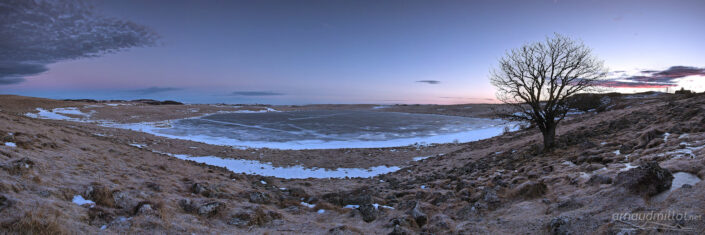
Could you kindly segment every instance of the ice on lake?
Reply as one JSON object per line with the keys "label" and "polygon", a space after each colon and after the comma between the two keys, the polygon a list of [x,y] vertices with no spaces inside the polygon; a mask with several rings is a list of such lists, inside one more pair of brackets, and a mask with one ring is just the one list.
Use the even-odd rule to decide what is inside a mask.
{"label": "ice on lake", "polygon": [[359,148],[393,147],[417,144],[427,144],[459,142],[466,142],[493,137],[502,133],[506,123],[500,120],[440,115],[366,111],[295,111],[289,112],[242,113],[221,113],[198,118],[184,119],[171,122],[169,127],[157,127],[153,125],[133,125],[127,128],[135,129],[167,137],[191,140],[212,144],[257,148],[296,149]]}

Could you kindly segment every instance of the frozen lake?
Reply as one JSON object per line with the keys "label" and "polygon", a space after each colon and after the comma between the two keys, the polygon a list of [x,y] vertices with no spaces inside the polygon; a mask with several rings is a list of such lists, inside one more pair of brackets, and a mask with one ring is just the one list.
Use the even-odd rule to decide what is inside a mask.
{"label": "frozen lake", "polygon": [[172,122],[169,128],[149,128],[144,130],[145,125],[138,128],[150,133],[175,138],[192,140],[212,144],[259,148],[263,147],[283,149],[363,148],[404,146],[414,144],[448,143],[456,141],[464,142],[487,138],[501,134],[505,124],[499,120],[438,115],[366,111],[296,111],[290,112],[240,113],[225,113],[190,119],[185,119]]}

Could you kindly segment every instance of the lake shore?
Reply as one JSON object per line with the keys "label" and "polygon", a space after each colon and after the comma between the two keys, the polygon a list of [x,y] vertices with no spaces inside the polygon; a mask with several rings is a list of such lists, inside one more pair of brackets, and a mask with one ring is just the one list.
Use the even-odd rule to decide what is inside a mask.
{"label": "lake shore", "polygon": [[[413,106],[346,105],[278,106],[184,105],[151,105],[138,102],[76,102],[14,96],[0,96],[0,160],[2,164],[0,187],[0,214],[4,215],[0,225],[7,226],[32,219],[42,226],[69,233],[97,233],[101,231],[148,233],[353,233],[512,233],[519,232],[542,233],[592,231],[609,234],[636,228],[612,219],[612,214],[675,211],[698,216],[705,212],[701,197],[705,192],[705,160],[704,97],[662,94],[649,96],[627,95],[612,98],[614,103],[607,112],[578,114],[565,121],[559,129],[560,149],[546,154],[539,150],[539,133],[533,129],[515,131],[491,138],[470,142],[379,148],[288,150],[262,148],[242,149],[168,138],[132,130],[108,127],[98,122],[120,124],[155,122],[203,116],[210,113],[247,111],[252,112],[331,109],[367,110],[454,115],[470,117],[488,117],[493,105]],[[271,172],[286,172],[285,168],[298,166],[314,175],[335,175],[338,168],[367,169],[383,166],[362,178],[316,178],[278,177],[244,174],[224,165],[213,166],[196,161],[188,156],[210,156],[241,161],[234,165],[252,164],[259,168],[271,167]],[[661,168],[673,173],[674,178],[667,188],[654,191],[635,190],[628,185],[643,175]],[[701,220],[664,221],[694,231],[705,229]],[[67,120],[37,119],[41,110],[64,116]],[[640,184],[663,183],[646,181]]]}

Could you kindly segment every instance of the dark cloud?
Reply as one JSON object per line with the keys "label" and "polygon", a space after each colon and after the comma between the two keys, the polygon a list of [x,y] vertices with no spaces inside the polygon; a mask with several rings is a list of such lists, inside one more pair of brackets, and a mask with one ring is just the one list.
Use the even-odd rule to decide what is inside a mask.
{"label": "dark cloud", "polygon": [[615,88],[659,88],[674,87],[678,85],[674,83],[654,83],[638,82],[634,82],[614,81],[607,80],[603,81],[599,81],[598,84],[599,86]]}
{"label": "dark cloud", "polygon": [[238,96],[276,96],[285,95],[282,93],[280,93],[268,91],[234,91],[236,92],[232,92],[231,95]]}
{"label": "dark cloud", "polygon": [[148,88],[133,90],[133,92],[141,94],[151,94],[165,92],[182,90],[182,88],[164,87],[148,87]]}
{"label": "dark cloud", "polygon": [[653,75],[657,77],[669,78],[673,79],[680,78],[688,76],[696,75],[705,76],[705,68],[701,68],[684,66],[673,66],[666,70],[654,73]]}
{"label": "dark cloud", "polygon": [[0,4],[0,84],[12,84],[24,81],[23,77],[39,74],[48,70],[46,65],[60,61],[89,57],[99,56],[133,47],[147,46],[156,44],[158,36],[146,27],[127,21],[104,17],[95,14],[91,5],[82,0],[2,0]]}
{"label": "dark cloud", "polygon": [[433,80],[418,80],[420,81],[415,81],[420,83],[435,84],[439,84],[440,82],[441,81]]}
{"label": "dark cloud", "polygon": [[647,75],[640,75],[618,78],[613,78],[598,82],[600,86],[618,88],[661,88],[677,86],[677,79],[689,76],[705,76],[705,68],[701,68],[686,66],[673,66],[663,71],[655,70],[645,70],[640,72]]}
{"label": "dark cloud", "polygon": [[0,57],[0,85],[6,85],[20,83],[26,81],[22,76],[34,75],[42,73],[48,70],[46,66],[42,64],[31,64],[15,63],[7,61],[1,61],[4,59]]}

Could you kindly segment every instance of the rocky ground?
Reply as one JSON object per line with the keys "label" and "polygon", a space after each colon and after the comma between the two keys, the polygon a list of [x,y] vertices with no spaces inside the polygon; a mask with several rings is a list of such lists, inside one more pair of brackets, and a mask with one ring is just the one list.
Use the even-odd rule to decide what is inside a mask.
{"label": "rocky ground", "polygon": [[[558,131],[560,145],[552,152],[542,152],[538,133],[532,129],[522,130],[489,139],[467,143],[380,149],[283,151],[266,149],[242,150],[168,139],[132,131],[102,127],[93,124],[29,118],[25,114],[38,108],[79,107],[96,110],[96,117],[122,122],[151,121],[197,116],[222,110],[258,110],[263,107],[196,105],[154,105],[131,102],[115,106],[85,101],[59,101],[11,96],[0,96],[0,230],[7,233],[69,234],[80,233],[311,234],[570,234],[646,234],[659,233],[698,234],[705,230],[705,183],[698,182],[705,174],[705,95],[645,94],[613,97],[607,112],[581,114],[563,122]],[[225,169],[177,159],[154,151],[174,153],[213,154],[223,157],[263,160],[282,165],[298,164],[331,168],[345,166],[367,167],[382,164],[404,166],[400,171],[371,178],[343,179],[283,179],[231,173]],[[482,116],[490,107],[485,105],[473,115],[461,111],[476,109],[470,106],[409,106],[405,111],[470,116]],[[687,216],[680,218],[639,220],[628,215],[681,213]],[[345,159],[326,162],[323,153]],[[409,161],[416,156],[435,156],[421,161]],[[403,106],[379,109],[405,112]],[[297,109],[302,107],[274,107],[282,110]],[[365,104],[353,108],[375,108]]]}

